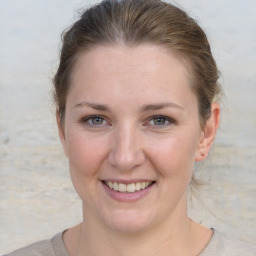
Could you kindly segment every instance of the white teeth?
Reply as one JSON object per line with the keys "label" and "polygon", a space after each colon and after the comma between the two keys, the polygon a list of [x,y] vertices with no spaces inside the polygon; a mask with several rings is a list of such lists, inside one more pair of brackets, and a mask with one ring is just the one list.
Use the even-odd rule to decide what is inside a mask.
{"label": "white teeth", "polygon": [[114,182],[113,185],[113,187],[115,191],[119,191],[119,187],[117,182]]}
{"label": "white teeth", "polygon": [[108,185],[109,187],[113,189],[114,187],[113,183],[110,181],[109,180]]}
{"label": "white teeth", "polygon": [[121,184],[120,182],[119,187],[119,192],[126,192],[126,185],[125,184]]}
{"label": "white teeth", "polygon": [[137,182],[136,185],[135,189],[138,191],[143,188],[141,188],[141,183]]}
{"label": "white teeth", "polygon": [[114,191],[125,192],[133,193],[133,192],[141,190],[146,188],[154,182],[141,182],[131,183],[126,185],[126,184],[114,182],[108,181],[106,181],[105,184],[110,188],[116,190]]}
{"label": "white teeth", "polygon": [[127,192],[135,192],[136,186],[133,182],[132,184],[128,184],[127,187]]}

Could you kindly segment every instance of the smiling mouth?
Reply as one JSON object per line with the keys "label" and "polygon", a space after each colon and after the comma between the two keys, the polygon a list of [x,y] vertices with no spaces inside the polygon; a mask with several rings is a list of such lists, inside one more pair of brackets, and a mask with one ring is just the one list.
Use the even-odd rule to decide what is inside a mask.
{"label": "smiling mouth", "polygon": [[140,182],[125,184],[116,182],[108,181],[103,181],[104,184],[111,189],[119,192],[128,193],[133,193],[137,191],[143,190],[147,188],[153,184],[154,183],[156,182],[152,181],[148,181]]}

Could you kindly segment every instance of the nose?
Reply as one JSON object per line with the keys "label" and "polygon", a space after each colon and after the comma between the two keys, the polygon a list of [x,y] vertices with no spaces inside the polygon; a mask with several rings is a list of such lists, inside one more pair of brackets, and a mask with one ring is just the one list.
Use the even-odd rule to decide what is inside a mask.
{"label": "nose", "polygon": [[111,150],[108,157],[110,164],[116,168],[121,171],[130,171],[139,166],[142,165],[145,160],[145,154],[144,154],[141,135],[139,131],[137,131],[131,127],[125,126],[127,127],[120,127],[115,131],[113,133]]}

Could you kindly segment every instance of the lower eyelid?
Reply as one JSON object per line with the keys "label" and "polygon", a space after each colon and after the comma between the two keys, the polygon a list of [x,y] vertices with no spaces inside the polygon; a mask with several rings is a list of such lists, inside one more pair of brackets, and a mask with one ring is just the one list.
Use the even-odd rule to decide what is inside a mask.
{"label": "lower eyelid", "polygon": [[163,127],[167,126],[171,124],[171,122],[167,120],[166,119],[164,124],[153,124],[150,126],[159,127]]}

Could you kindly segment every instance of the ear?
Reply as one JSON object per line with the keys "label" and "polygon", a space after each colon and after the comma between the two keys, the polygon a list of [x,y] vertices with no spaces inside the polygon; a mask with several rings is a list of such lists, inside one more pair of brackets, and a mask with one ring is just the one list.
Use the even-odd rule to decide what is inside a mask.
{"label": "ear", "polygon": [[196,154],[195,161],[200,161],[204,160],[207,156],[209,152],[214,141],[217,130],[219,125],[220,119],[220,107],[218,103],[214,102],[215,103],[212,103],[211,111],[211,115],[209,119],[207,121],[203,130],[202,135],[199,142],[198,148]]}
{"label": "ear", "polygon": [[65,134],[65,130],[64,123],[61,122],[61,119],[60,114],[58,110],[56,110],[56,120],[58,128],[59,136],[64,152],[66,156],[67,157],[68,157],[66,141]]}

